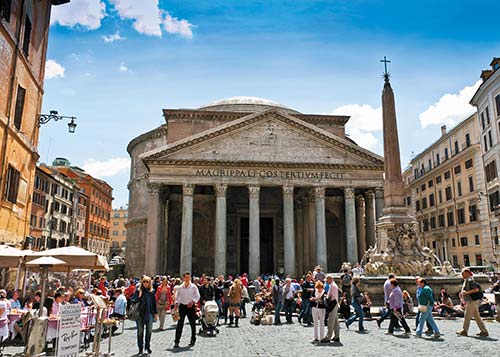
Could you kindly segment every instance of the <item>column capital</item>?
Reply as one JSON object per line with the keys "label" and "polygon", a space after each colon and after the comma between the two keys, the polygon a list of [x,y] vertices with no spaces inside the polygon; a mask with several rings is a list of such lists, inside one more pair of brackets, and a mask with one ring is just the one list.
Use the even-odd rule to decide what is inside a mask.
{"label": "column capital", "polygon": [[315,187],[314,189],[314,193],[316,198],[324,198],[325,196],[325,187]]}
{"label": "column capital", "polygon": [[194,190],[195,186],[192,184],[186,184],[184,185],[183,186],[183,195],[190,196],[192,196],[194,194]]}
{"label": "column capital", "polygon": [[375,197],[376,198],[382,198],[383,200],[384,196],[384,193],[383,188],[378,187],[374,189]]}
{"label": "column capital", "polygon": [[249,194],[250,198],[259,198],[260,194],[260,186],[248,186]]}
{"label": "column capital", "polygon": [[225,184],[217,184],[213,186],[216,192],[216,196],[219,197],[225,197],[227,190],[227,185]]}
{"label": "column capital", "polygon": [[359,207],[363,206],[364,202],[364,197],[363,195],[359,195],[355,197],[356,206]]}
{"label": "column capital", "polygon": [[161,184],[157,183],[149,183],[147,184],[148,192],[151,194],[157,194],[159,193],[162,186]]}
{"label": "column capital", "polygon": [[364,193],[366,199],[369,200],[373,200],[374,196],[375,196],[373,191],[369,190]]}
{"label": "column capital", "polygon": [[344,188],[344,194],[346,199],[354,199],[355,197],[355,192],[353,188]]}
{"label": "column capital", "polygon": [[283,198],[293,198],[294,190],[294,186],[292,185],[285,185],[282,187],[283,191]]}

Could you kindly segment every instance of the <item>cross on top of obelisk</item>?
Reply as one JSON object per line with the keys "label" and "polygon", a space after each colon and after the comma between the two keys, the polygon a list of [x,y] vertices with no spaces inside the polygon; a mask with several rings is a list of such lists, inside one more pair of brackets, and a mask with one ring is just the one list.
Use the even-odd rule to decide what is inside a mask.
{"label": "cross on top of obelisk", "polygon": [[383,75],[385,82],[389,82],[389,79],[390,75],[387,69],[387,63],[391,63],[391,61],[386,59],[386,57],[385,55],[383,60],[381,60],[379,61],[384,63],[385,71]]}

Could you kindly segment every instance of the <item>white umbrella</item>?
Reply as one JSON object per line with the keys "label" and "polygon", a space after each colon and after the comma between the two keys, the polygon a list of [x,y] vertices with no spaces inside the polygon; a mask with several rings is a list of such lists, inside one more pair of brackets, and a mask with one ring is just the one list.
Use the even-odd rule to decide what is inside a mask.
{"label": "white umbrella", "polygon": [[109,270],[106,260],[102,258],[98,255],[81,248],[73,246],[56,248],[38,252],[35,252],[31,255],[26,257],[26,261],[30,261],[39,257],[54,257],[67,263],[67,269],[81,269],[104,270]]}
{"label": "white umbrella", "polygon": [[68,264],[64,261],[50,256],[43,256],[45,257],[40,257],[29,262],[25,265],[32,266],[46,266],[50,267],[55,266],[62,266],[62,265],[66,266]]}
{"label": "white umbrella", "polygon": [[24,255],[23,251],[9,246],[7,245],[0,245],[0,268],[4,268],[17,267],[19,263],[20,260]]}

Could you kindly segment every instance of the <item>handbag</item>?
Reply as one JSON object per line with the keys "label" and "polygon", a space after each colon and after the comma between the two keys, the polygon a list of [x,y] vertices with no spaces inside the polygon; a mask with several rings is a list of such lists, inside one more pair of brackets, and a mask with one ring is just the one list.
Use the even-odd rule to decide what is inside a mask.
{"label": "handbag", "polygon": [[127,314],[127,318],[132,321],[136,321],[140,319],[139,302],[134,302],[136,303],[132,303],[129,310]]}
{"label": "handbag", "polygon": [[176,321],[180,320],[180,315],[178,309],[179,308],[173,308],[171,311],[172,320],[175,322],[178,322]]}
{"label": "handbag", "polygon": [[423,313],[427,312],[428,306],[419,304],[418,307],[418,311],[422,313]]}

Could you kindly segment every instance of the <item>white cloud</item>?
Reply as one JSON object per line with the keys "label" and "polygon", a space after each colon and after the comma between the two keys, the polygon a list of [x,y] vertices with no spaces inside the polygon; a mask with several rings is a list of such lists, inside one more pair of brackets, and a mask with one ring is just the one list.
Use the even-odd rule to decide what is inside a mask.
{"label": "white cloud", "polygon": [[106,161],[98,161],[94,159],[89,159],[85,161],[82,167],[86,172],[95,177],[100,178],[112,177],[130,169],[130,158],[113,158]]}
{"label": "white cloud", "polygon": [[52,8],[50,23],[52,25],[57,23],[63,26],[72,27],[79,27],[90,30],[95,30],[101,27],[101,21],[106,15],[106,6],[104,2],[99,0],[76,0],[64,5],[56,6]]}
{"label": "white cloud", "polygon": [[180,20],[172,16],[167,12],[165,10],[164,15],[163,26],[166,31],[171,34],[178,34],[183,37],[188,38],[192,38],[193,36],[192,29],[193,25],[188,21],[184,19]]}
{"label": "white cloud", "polygon": [[143,0],[139,1],[135,0],[110,0],[110,3],[113,4],[119,15],[122,19],[129,19],[134,20],[133,26],[136,31],[143,34],[160,37],[162,36],[161,28],[162,16],[159,6],[159,0]]}
{"label": "white cloud", "polygon": [[121,63],[119,67],[120,72],[128,72],[129,70],[127,66],[126,66],[124,62],[121,62]]}
{"label": "white cloud", "polygon": [[54,60],[50,59],[46,61],[45,68],[45,79],[60,78],[64,78],[65,72],[65,68]]}
{"label": "white cloud", "polygon": [[118,31],[114,34],[102,36],[104,43],[112,43],[116,41],[121,41],[126,39],[126,38],[121,36]]}
{"label": "white cloud", "polygon": [[467,86],[461,90],[460,90],[458,94],[446,94],[439,99],[436,103],[430,106],[423,112],[419,116],[420,123],[423,129],[424,128],[430,125],[440,125],[444,124],[449,126],[453,126],[466,118],[470,115],[475,112],[475,108],[468,103],[481,83],[481,79],[471,86]]}
{"label": "white cloud", "polygon": [[348,104],[335,109],[332,114],[335,115],[345,115],[350,116],[350,118],[346,125],[346,131],[350,138],[363,147],[370,150],[374,150],[378,144],[378,140],[373,133],[382,130],[383,126],[382,121],[382,111],[381,107],[375,108],[366,104],[361,105],[359,104]]}

